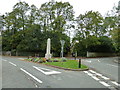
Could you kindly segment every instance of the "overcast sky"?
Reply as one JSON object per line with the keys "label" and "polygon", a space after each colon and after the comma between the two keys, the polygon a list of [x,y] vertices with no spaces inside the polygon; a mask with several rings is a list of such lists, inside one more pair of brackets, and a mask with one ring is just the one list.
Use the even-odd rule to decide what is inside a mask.
{"label": "overcast sky", "polygon": [[[87,11],[93,10],[94,11],[98,11],[104,16],[107,11],[109,11],[113,8],[114,4],[117,5],[119,0],[54,0],[57,1],[68,2],[72,5],[75,12],[75,15],[78,16],[79,14],[83,14]],[[39,8],[41,5],[42,4],[51,0],[1,0],[0,5],[0,14],[3,14],[7,12],[11,12],[13,7],[16,3],[20,1],[24,1],[28,3],[29,5],[33,4]]]}

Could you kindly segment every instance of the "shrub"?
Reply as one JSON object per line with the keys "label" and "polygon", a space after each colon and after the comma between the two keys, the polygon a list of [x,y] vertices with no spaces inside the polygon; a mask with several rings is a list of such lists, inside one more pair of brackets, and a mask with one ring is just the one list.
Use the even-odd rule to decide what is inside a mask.
{"label": "shrub", "polygon": [[34,62],[36,62],[41,58],[35,58]]}
{"label": "shrub", "polygon": [[35,58],[32,58],[31,61],[35,61]]}
{"label": "shrub", "polygon": [[59,60],[53,60],[53,62],[59,62]]}
{"label": "shrub", "polygon": [[52,60],[48,60],[50,59],[46,60],[48,62],[52,62]]}
{"label": "shrub", "polygon": [[66,62],[66,60],[61,60],[64,62]]}
{"label": "shrub", "polygon": [[111,40],[111,39],[105,36],[101,36],[100,38],[99,36],[99,43],[101,44],[92,45],[88,46],[87,50],[90,52],[109,52],[110,53],[115,51],[115,49]]}
{"label": "shrub", "polygon": [[46,62],[46,58],[42,58],[40,59],[44,62]]}
{"label": "shrub", "polygon": [[43,61],[42,60],[38,60],[38,63],[43,63]]}
{"label": "shrub", "polygon": [[33,59],[28,59],[26,60],[31,61]]}

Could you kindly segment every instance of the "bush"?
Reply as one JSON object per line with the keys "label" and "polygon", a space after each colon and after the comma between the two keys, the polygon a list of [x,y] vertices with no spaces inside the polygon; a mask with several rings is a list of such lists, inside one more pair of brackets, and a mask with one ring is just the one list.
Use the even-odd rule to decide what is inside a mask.
{"label": "bush", "polygon": [[31,61],[33,59],[28,59],[26,60]]}
{"label": "bush", "polygon": [[59,62],[59,60],[53,60],[53,62]]}
{"label": "bush", "polygon": [[66,62],[66,60],[62,60],[62,62]]}
{"label": "bush", "polygon": [[99,37],[99,43],[101,44],[96,45],[92,45],[88,46],[87,51],[92,52],[109,52],[110,53],[115,51],[115,48],[114,48],[111,40],[109,40],[111,39],[105,36],[101,36],[103,37]]}
{"label": "bush", "polygon": [[40,59],[44,62],[46,62],[46,58],[42,58]]}
{"label": "bush", "polygon": [[36,62],[41,58],[35,58],[34,62]]}
{"label": "bush", "polygon": [[38,63],[43,63],[43,61],[41,60],[39,60]]}
{"label": "bush", "polygon": [[30,60],[34,62],[35,60],[35,58],[33,58]]}
{"label": "bush", "polygon": [[48,60],[50,59],[46,60],[48,62],[52,62],[52,60]]}

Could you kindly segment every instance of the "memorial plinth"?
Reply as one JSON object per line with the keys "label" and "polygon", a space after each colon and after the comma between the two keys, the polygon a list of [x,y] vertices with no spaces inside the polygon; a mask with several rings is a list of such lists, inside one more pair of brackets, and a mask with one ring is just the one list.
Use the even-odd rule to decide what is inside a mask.
{"label": "memorial plinth", "polygon": [[46,59],[50,59],[52,55],[50,54],[51,44],[50,38],[48,38],[47,41],[47,47],[45,57]]}

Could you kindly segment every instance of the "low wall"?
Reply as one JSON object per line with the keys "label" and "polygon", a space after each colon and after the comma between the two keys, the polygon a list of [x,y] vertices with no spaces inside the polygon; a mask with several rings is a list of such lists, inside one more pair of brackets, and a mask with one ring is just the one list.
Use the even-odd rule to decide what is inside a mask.
{"label": "low wall", "polygon": [[11,56],[11,51],[3,51],[1,52],[2,54],[3,55]]}
{"label": "low wall", "polygon": [[104,53],[92,52],[87,52],[87,57],[102,57],[111,56],[115,56],[117,54],[113,53]]}
{"label": "low wall", "polygon": [[40,53],[30,52],[16,52],[6,51],[2,51],[2,55],[9,56],[41,56],[41,54]]}

